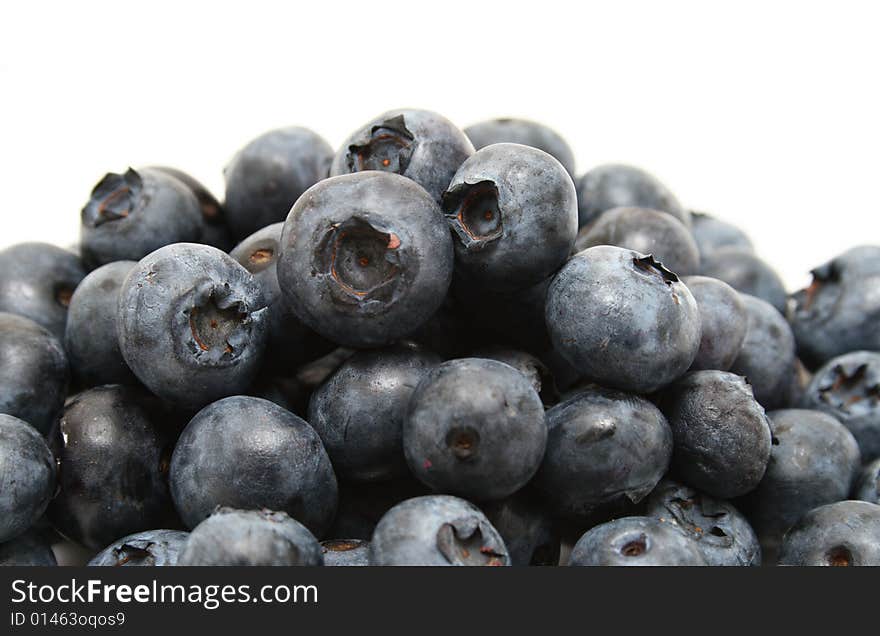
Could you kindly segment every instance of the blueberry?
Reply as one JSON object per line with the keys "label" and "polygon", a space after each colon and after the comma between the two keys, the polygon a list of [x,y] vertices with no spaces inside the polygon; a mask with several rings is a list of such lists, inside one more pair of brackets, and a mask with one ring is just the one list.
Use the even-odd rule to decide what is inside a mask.
{"label": "blueberry", "polygon": [[470,358],[450,361],[432,369],[421,381],[411,397],[403,429],[403,446],[409,468],[417,478],[436,491],[484,500],[503,499],[523,487],[536,472],[543,456],[547,439],[547,427],[540,398],[526,377],[510,366],[493,360]]}
{"label": "blueberry", "polygon": [[803,403],[805,407],[820,410],[831,414],[852,432],[860,448],[862,460],[868,462],[880,457],[880,352],[857,351],[831,359],[816,372],[806,392]]}
{"label": "blueberry", "polygon": [[190,533],[177,530],[160,529],[135,533],[118,540],[100,552],[89,561],[88,566],[176,566],[179,555]]}
{"label": "blueberry", "polygon": [[669,388],[662,397],[662,406],[673,432],[674,448],[672,467],[685,483],[717,498],[725,499],[743,495],[757,487],[765,472],[771,451],[771,435],[769,422],[764,410],[754,398],[751,388],[744,378],[727,372],[708,370],[690,373]]}
{"label": "blueberry", "polygon": [[809,512],[785,534],[779,557],[779,565],[808,566],[880,566],[880,505],[859,501],[842,501],[818,507]]}
{"label": "blueberry", "polygon": [[663,480],[648,498],[645,514],[670,524],[697,542],[708,564],[712,566],[761,566],[761,550],[757,535],[746,518],[731,503],[708,496],[688,486],[668,480]]}
{"label": "blueberry", "polygon": [[69,303],[75,289],[86,274],[81,262],[76,254],[45,243],[21,243],[0,250],[0,312],[7,312],[27,317],[46,329],[63,341]]}
{"label": "blueberry", "polygon": [[170,470],[171,493],[182,520],[191,529],[209,516],[218,505],[246,509],[267,508],[285,512],[302,523],[319,537],[325,533],[333,519],[337,503],[337,483],[332,467],[319,437],[305,421],[269,401],[254,397],[234,396],[210,404],[194,416],[181,435],[174,450]]}
{"label": "blueberry", "polygon": [[641,501],[656,485],[667,470],[672,453],[672,432],[662,413],[646,399],[593,385],[547,411],[548,433],[547,450],[534,483],[542,499],[554,514],[565,517],[586,519],[596,511],[616,508]]}
{"label": "blueberry", "polygon": [[153,166],[152,169],[163,172],[179,180],[193,193],[199,204],[202,220],[202,228],[200,242],[227,251],[233,247],[233,238],[227,223],[225,210],[212,193],[200,182],[190,175],[178,169],[165,166]]}
{"label": "blueberry", "polygon": [[230,256],[255,276],[263,288],[265,300],[268,305],[267,318],[269,325],[269,334],[265,362],[268,367],[280,373],[290,373],[296,366],[315,359],[327,353],[332,349],[332,345],[302,323],[292,310],[281,292],[277,272],[277,263],[281,254],[281,238],[284,222],[279,222],[261,229],[245,239],[230,252]]}
{"label": "blueberry", "polygon": [[498,143],[513,143],[533,147],[549,154],[562,164],[566,171],[573,176],[575,172],[575,163],[574,154],[571,148],[562,136],[552,129],[542,124],[524,119],[510,118],[498,118],[480,122],[464,129],[465,133],[473,144],[476,150]]}
{"label": "blueberry", "polygon": [[569,562],[569,566],[703,566],[707,565],[698,543],[669,524],[647,517],[625,517],[592,528],[579,539],[572,550]]}
{"label": "blueberry", "polygon": [[757,297],[772,305],[781,313],[786,313],[787,294],[779,275],[766,263],[751,252],[735,247],[717,249],[703,256],[699,273],[704,276],[716,278],[725,282],[738,291]]}
{"label": "blueberry", "polygon": [[554,404],[558,401],[559,395],[551,371],[538,357],[526,352],[499,346],[480,348],[475,351],[472,357],[490,359],[505,363],[524,374],[540,397],[545,406]]}
{"label": "blueberry", "polygon": [[369,542],[358,539],[350,540],[332,540],[320,542],[325,566],[369,566]]}
{"label": "blueberry", "polygon": [[633,166],[617,164],[606,164],[595,167],[580,178],[577,184],[577,192],[579,211],[579,226],[583,227],[594,221],[607,210],[619,207],[640,207],[653,209],[673,215],[687,227],[691,226],[690,213],[682,207],[674,195],[654,177],[645,171]]}
{"label": "blueberry", "polygon": [[467,285],[497,291],[521,289],[538,283],[554,273],[569,256],[577,234],[577,200],[573,182],[561,164],[549,154],[531,147],[515,144],[503,143],[486,147],[467,159],[456,172],[443,196],[443,207],[454,235],[456,275]]}
{"label": "blueberry", "polygon": [[119,260],[138,260],[163,246],[178,242],[196,242],[202,237],[202,213],[197,198],[187,186],[164,171],[148,168],[136,170],[129,168],[124,174],[108,173],[95,186],[88,202],[82,209],[80,239],[83,259],[91,268]]}
{"label": "blueberry", "polygon": [[555,349],[580,373],[601,384],[624,390],[643,393],[651,392],[673,381],[690,367],[699,350],[701,333],[699,310],[691,293],[678,277],[652,258],[627,249],[609,246],[597,246],[583,251],[570,259],[553,281],[547,293],[546,322]]}
{"label": "blueberry", "polygon": [[68,360],[61,342],[47,330],[29,319],[17,315],[0,312],[0,412],[22,419],[43,434],[48,433],[57,415],[62,409],[66,395],[69,378]]}
{"label": "blueberry", "polygon": [[348,359],[311,397],[308,420],[321,437],[328,454],[339,477],[351,481],[365,482],[385,480],[408,474],[403,451],[403,425],[407,404],[417,385],[440,360],[437,356],[414,345],[402,344],[383,349],[358,352]]}
{"label": "blueberry", "polygon": [[708,214],[695,212],[691,212],[691,231],[700,253],[701,257],[705,257],[720,249],[732,247],[747,251],[753,251],[753,246],[751,241],[745,233],[737,227]]}
{"label": "blueberry", "polygon": [[71,298],[65,336],[65,345],[73,374],[83,386],[93,386],[105,384],[131,384],[137,381],[120,352],[117,325],[119,291],[126,277],[137,264],[133,261],[115,261],[96,269],[83,279]]}
{"label": "blueberry", "polygon": [[142,259],[125,280],[120,291],[117,323],[120,349],[127,364],[142,383],[157,395],[181,406],[194,409],[222,397],[244,392],[254,379],[261,361],[268,332],[262,288],[248,271],[223,252],[208,246],[183,243],[164,247]]}
{"label": "blueberry", "polygon": [[43,437],[30,424],[10,415],[0,414],[0,543],[8,541],[25,532],[38,520],[46,509],[55,490],[55,461]]}
{"label": "blueberry", "polygon": [[318,541],[306,527],[283,512],[275,512],[268,510],[238,510],[222,506],[194,528],[181,549],[178,560],[179,566],[323,566],[322,552]]}
{"label": "blueberry", "polygon": [[767,410],[786,406],[790,393],[789,389],[796,365],[795,341],[790,327],[782,315],[768,303],[756,297],[743,294],[742,299],[748,315],[748,330],[739,353],[730,368],[732,372],[746,377],[752,386],[756,398]]}
{"label": "blueberry", "polygon": [[741,506],[765,542],[770,543],[778,541],[786,530],[810,510],[818,506],[847,499],[860,465],[859,448],[851,433],[833,417],[819,411],[799,409],[787,409],[769,412],[772,441],[770,458],[763,478],[757,488],[745,497]]}
{"label": "blueberry", "polygon": [[438,204],[443,194],[459,167],[474,151],[473,146],[464,133],[444,117],[430,111],[411,109],[399,109],[384,113],[362,127],[350,136],[336,154],[332,162],[330,174],[334,176],[359,172],[378,170],[395,173],[411,179],[423,187]]}
{"label": "blueberry", "polygon": [[55,556],[48,542],[36,532],[28,532],[9,541],[0,544],[0,567],[7,566],[56,566],[57,564]]}
{"label": "blueberry", "polygon": [[158,527],[175,527],[177,523],[168,489],[167,472],[175,437],[174,420],[156,399],[139,388],[110,385],[88,390],[71,399],[49,439],[59,466],[59,490],[49,507],[50,519],[54,527],[66,537],[89,548],[102,549],[121,536]]}
{"label": "blueberry", "polygon": [[560,533],[555,522],[538,503],[520,492],[513,496],[500,501],[487,503],[481,506],[489,521],[498,531],[508,549],[511,565],[518,566],[555,566],[559,564],[561,545]]}
{"label": "blueberry", "polygon": [[280,287],[289,305],[302,321],[324,336],[340,344],[357,347],[374,347],[394,342],[420,327],[442,303],[451,279],[453,260],[452,239],[439,207],[421,187],[399,175],[370,171],[327,179],[313,187],[298,200],[285,223],[281,244],[282,253],[277,265]]}
{"label": "blueberry", "polygon": [[858,350],[880,350],[880,297],[876,292],[880,283],[880,246],[862,246],[850,250],[812,271],[813,280],[809,287],[794,294],[794,302],[789,317],[801,356],[812,366],[819,366],[835,356]]}
{"label": "blueberry", "polygon": [[692,370],[712,369],[726,371],[733,365],[741,350],[748,331],[749,317],[746,304],[741,295],[723,281],[703,276],[689,276],[682,279],[696,300],[701,318],[701,341],[699,351],[691,367]]}
{"label": "blueberry", "polygon": [[224,170],[226,186],[225,203],[227,222],[235,238],[240,240],[264,227],[284,220],[292,205],[305,191],[328,175],[328,168],[334,152],[323,138],[310,130],[302,127],[288,127],[269,131],[254,139],[238,151]]}
{"label": "blueberry", "polygon": [[579,232],[574,249],[579,252],[587,248],[599,245],[612,245],[652,255],[672,271],[680,275],[696,273],[698,269],[700,256],[697,246],[688,228],[672,215],[648,208],[630,207],[622,207],[609,210],[601,215],[596,221]]}
{"label": "blueberry", "polygon": [[880,459],[877,459],[864,467],[857,482],[854,492],[853,498],[860,500],[867,501],[871,503],[880,504]]}
{"label": "blueberry", "polygon": [[370,546],[370,565],[379,566],[510,566],[510,559],[502,538],[483,513],[472,504],[460,498],[446,495],[434,495],[409,499],[395,506],[382,517],[375,529]]}

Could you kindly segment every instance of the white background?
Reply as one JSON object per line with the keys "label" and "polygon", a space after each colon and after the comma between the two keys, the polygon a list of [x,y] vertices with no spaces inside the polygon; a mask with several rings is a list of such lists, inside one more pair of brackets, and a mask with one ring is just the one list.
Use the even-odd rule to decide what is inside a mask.
{"label": "white background", "polygon": [[880,241],[880,161],[880,44],[877,15],[870,2],[678,2],[438,1],[185,3],[175,2],[110,3],[2,3],[0,29],[0,245],[38,239],[66,245],[76,242],[80,210],[95,182],[106,172],[157,162],[181,167],[222,193],[222,168],[238,147],[267,128],[295,124],[310,126],[336,145],[356,126],[388,108],[411,106],[436,110],[464,126],[487,117],[509,115],[538,119],[558,129],[574,147],[581,172],[598,163],[621,160],[646,167],[668,184],[685,204],[738,223],[751,234],[762,256],[779,270],[791,288],[803,284],[807,270],[850,245]]}

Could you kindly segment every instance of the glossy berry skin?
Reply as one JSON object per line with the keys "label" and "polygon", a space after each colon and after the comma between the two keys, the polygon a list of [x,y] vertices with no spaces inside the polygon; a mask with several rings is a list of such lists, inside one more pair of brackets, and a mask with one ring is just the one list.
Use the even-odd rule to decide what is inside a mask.
{"label": "glossy berry skin", "polygon": [[153,396],[138,388],[109,385],[88,390],[71,399],[49,439],[59,466],[59,491],[49,506],[49,515],[53,526],[66,537],[88,548],[102,549],[120,537],[157,527],[175,527],[177,522],[168,488],[167,471],[176,432],[168,413]]}
{"label": "glossy berry skin", "polygon": [[32,242],[13,245],[0,251],[0,312],[8,312],[29,318],[49,331],[63,341],[69,303],[74,291],[86,274],[84,267],[76,254],[49,244]]}
{"label": "glossy berry skin", "polygon": [[426,322],[443,301],[451,280],[453,260],[452,240],[447,225],[436,203],[415,183],[398,175],[373,171],[326,179],[313,187],[296,202],[285,223],[277,272],[281,289],[290,307],[303,322],[325,337],[341,345],[364,348],[389,344],[405,336]]}
{"label": "glossy berry skin", "polygon": [[439,204],[443,194],[461,164],[475,152],[473,146],[464,133],[448,120],[440,115],[429,111],[413,109],[400,109],[387,112],[377,117],[352,134],[334,156],[330,172],[331,176],[378,170],[399,174],[414,181],[424,189]]}
{"label": "glossy berry skin", "polygon": [[741,294],[748,317],[748,329],[740,351],[730,368],[731,372],[746,377],[752,386],[756,399],[767,409],[779,408],[787,405],[792,377],[795,372],[796,358],[796,345],[791,329],[785,319],[773,306],[757,297]]}
{"label": "glossy berry skin", "polygon": [[575,172],[575,161],[572,149],[562,136],[552,129],[540,123],[524,119],[510,118],[498,118],[480,122],[465,128],[464,132],[472,143],[477,151],[490,145],[501,143],[511,143],[524,145],[536,148],[551,155],[560,162],[568,173],[573,176]]}
{"label": "glossy berry skin", "polygon": [[612,245],[651,255],[669,269],[679,275],[692,274],[698,271],[700,256],[697,246],[688,228],[672,215],[648,208],[622,207],[606,211],[595,222],[584,228],[578,234],[575,246],[577,252],[598,245]]}
{"label": "glossy berry skin", "polygon": [[466,160],[457,171],[443,197],[443,208],[454,236],[456,274],[464,284],[495,291],[521,289],[538,283],[554,273],[570,255],[577,232],[577,202],[574,184],[562,165],[549,154],[528,146],[504,143],[485,147]]}
{"label": "glossy berry skin", "polygon": [[306,527],[283,512],[275,512],[268,510],[237,510],[223,506],[193,529],[180,552],[177,565],[184,566],[323,566],[322,552],[318,541]]}
{"label": "glossy berry skin", "polygon": [[697,543],[693,540],[667,523],[649,517],[625,517],[595,527],[584,534],[573,547],[569,562],[570,566],[704,566],[708,564]]}
{"label": "glossy berry skin", "polygon": [[772,440],[771,453],[765,474],[757,488],[744,498],[741,506],[764,541],[778,541],[784,533],[808,511],[819,506],[847,499],[860,466],[859,448],[851,433],[833,417],[820,411],[801,409],[786,409],[769,412]]}
{"label": "glossy berry skin", "polygon": [[121,260],[139,260],[159,248],[174,243],[199,241],[202,234],[202,212],[197,198],[185,184],[163,171],[150,168],[136,170],[129,168],[124,174],[108,173],[95,186],[81,214],[80,242],[83,261],[93,268],[111,262]]}
{"label": "glossy berry skin", "polygon": [[654,209],[671,214],[683,223],[686,227],[690,227],[690,213],[684,209],[668,188],[647,172],[634,166],[619,164],[606,164],[595,167],[583,175],[577,183],[577,191],[579,210],[579,226],[583,227],[591,223],[608,210],[619,207],[638,207]]}
{"label": "glossy berry skin", "polygon": [[548,433],[547,450],[534,484],[544,504],[557,516],[572,518],[588,518],[594,512],[613,509],[629,503],[638,503],[652,490],[667,471],[672,454],[672,432],[662,413],[646,399],[593,385],[547,411]]}
{"label": "glossy berry skin", "polygon": [[786,533],[780,550],[779,564],[793,566],[880,566],[880,505],[859,501],[841,501],[816,508],[809,512]]}
{"label": "glossy berry skin", "polygon": [[721,280],[700,276],[689,276],[682,279],[696,300],[701,318],[701,341],[699,351],[690,370],[712,369],[726,371],[732,366],[739,354],[747,335],[749,322],[749,315],[743,296]]}
{"label": "glossy berry skin", "polygon": [[120,350],[117,326],[119,292],[126,277],[137,264],[133,261],[115,261],[94,270],[83,280],[71,298],[65,335],[65,346],[74,376],[83,386],[96,386],[104,384],[131,384],[137,381],[125,361]]}
{"label": "glossy berry skin", "polygon": [[173,566],[177,565],[179,555],[189,535],[186,531],[161,529],[140,532],[121,538],[100,552],[89,561],[88,566],[109,566],[113,567],[124,566]]}
{"label": "glossy berry skin", "polygon": [[438,492],[454,494],[480,501],[501,499],[512,494],[525,485],[538,469],[543,456],[547,439],[547,427],[540,398],[527,378],[512,367],[494,360],[466,358],[449,361],[429,371],[411,397],[403,429],[403,448],[410,470],[419,480]]}
{"label": "glossy berry skin", "polygon": [[54,493],[56,477],[55,461],[43,437],[29,424],[13,416],[0,414],[0,543],[8,541],[24,533],[41,517]]}
{"label": "glossy berry skin", "polygon": [[125,362],[143,384],[158,396],[182,407],[195,409],[222,397],[244,392],[254,379],[262,358],[268,332],[263,291],[251,274],[226,254],[210,246],[182,243],[161,248],[140,261],[125,280],[120,291],[117,321],[120,348]]}
{"label": "glossy berry skin", "polygon": [[665,479],[651,494],[647,501],[645,514],[670,524],[690,538],[696,541],[709,566],[761,566],[761,553],[758,537],[748,521],[731,503],[708,496],[688,486]]}
{"label": "glossy berry skin", "polygon": [[369,566],[369,542],[364,540],[356,539],[351,540],[332,540],[320,542],[325,566]]}
{"label": "glossy berry skin", "polygon": [[702,258],[724,248],[736,248],[746,251],[753,251],[753,244],[746,234],[736,226],[704,213],[691,212],[691,231]]}
{"label": "glossy berry skin", "polygon": [[264,363],[272,370],[288,376],[300,365],[318,358],[332,350],[332,344],[322,338],[300,321],[283,295],[278,281],[277,264],[281,254],[281,239],[284,223],[280,222],[263,228],[246,238],[230,252],[230,256],[251,273],[263,289],[265,301],[268,305],[266,319],[269,325],[269,334]]}
{"label": "glossy berry skin", "polygon": [[855,486],[853,498],[860,500],[867,501],[871,503],[880,504],[880,459],[876,459],[864,467]]}
{"label": "glossy berry skin", "polygon": [[197,200],[201,211],[202,221],[201,236],[199,242],[227,251],[233,247],[234,241],[226,220],[226,214],[224,208],[211,192],[200,182],[189,174],[178,169],[166,166],[153,166],[152,169],[163,172],[179,180],[193,193]]}
{"label": "glossy berry skin", "polygon": [[171,492],[178,511],[186,526],[193,528],[210,515],[218,505],[246,509],[267,508],[285,512],[305,525],[317,536],[322,536],[332,522],[337,504],[337,482],[330,462],[317,434],[305,421],[271,402],[255,397],[235,396],[213,403],[196,414],[182,433],[174,450],[170,471]]}
{"label": "glossy berry skin", "polygon": [[600,384],[628,391],[643,393],[651,392],[673,381],[690,367],[699,350],[701,332],[699,310],[691,293],[678,277],[649,256],[619,247],[597,246],[583,251],[570,259],[550,285],[547,295],[545,319],[554,347],[579,373]]}
{"label": "glossy berry skin", "polygon": [[862,461],[869,462],[880,457],[880,352],[857,351],[831,359],[816,372],[803,398],[804,406],[830,413],[852,432],[860,448]]}
{"label": "glossy berry skin", "polygon": [[9,541],[0,544],[0,567],[7,566],[36,566],[45,567],[58,565],[50,544],[36,532],[28,532]]}
{"label": "glossy berry skin", "polygon": [[497,530],[507,546],[512,566],[555,566],[559,564],[561,545],[560,533],[554,520],[539,502],[520,492],[511,497],[499,501],[482,504],[481,508],[490,522]]}
{"label": "glossy berry skin", "polygon": [[393,507],[384,515],[375,528],[370,545],[370,564],[374,566],[503,566],[510,565],[510,559],[502,538],[483,513],[472,504],[460,498],[446,495],[433,495],[409,499]]}
{"label": "glossy berry skin", "polygon": [[312,394],[309,407],[308,421],[321,437],[335,470],[341,479],[356,482],[381,481],[408,474],[403,449],[403,426],[408,402],[416,387],[432,368],[441,362],[439,357],[415,345],[399,344],[384,349],[361,351],[348,358],[336,372]]}
{"label": "glossy berry skin", "polygon": [[0,312],[0,404],[0,412],[23,420],[45,435],[49,431],[65,400],[69,378],[68,360],[61,342],[51,333],[31,320],[17,315]]}
{"label": "glossy berry skin", "polygon": [[809,287],[794,294],[794,303],[789,318],[798,346],[799,354],[812,366],[819,366],[834,357],[858,350],[880,350],[880,298],[876,292],[880,283],[880,246],[862,246],[850,250],[812,271],[813,282]]}
{"label": "glossy berry skin", "polygon": [[719,249],[703,256],[699,273],[704,276],[716,278],[725,282],[738,291],[762,299],[784,314],[786,310],[787,293],[780,277],[770,266],[750,251],[732,247]]}
{"label": "glossy berry skin", "polygon": [[303,192],[328,175],[328,167],[333,155],[333,149],[322,137],[310,130],[302,127],[289,127],[269,131],[261,135],[239,150],[224,170],[226,184],[225,201],[227,221],[235,237],[241,239],[264,227],[284,220],[291,207]]}
{"label": "glossy berry skin", "polygon": [[717,498],[726,499],[746,494],[757,487],[763,476],[770,456],[771,436],[769,421],[744,378],[730,373],[710,370],[690,373],[667,389],[662,397],[662,408],[672,429],[674,442],[673,469],[685,483]]}

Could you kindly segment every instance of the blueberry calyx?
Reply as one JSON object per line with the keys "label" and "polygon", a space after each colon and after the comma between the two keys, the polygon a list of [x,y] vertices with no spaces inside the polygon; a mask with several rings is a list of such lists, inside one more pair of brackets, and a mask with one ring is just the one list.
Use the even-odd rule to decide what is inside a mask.
{"label": "blueberry calyx", "polygon": [[834,368],[831,379],[819,388],[821,399],[835,408],[847,413],[870,410],[880,404],[880,382],[871,383],[867,377],[868,365],[863,364],[847,369],[841,364]]}
{"label": "blueberry calyx", "polygon": [[403,174],[408,168],[415,146],[415,137],[407,128],[403,114],[399,115],[372,127],[370,134],[359,143],[350,144],[347,160],[349,172],[355,172],[369,170],[379,170]]}
{"label": "blueberry calyx", "polygon": [[249,342],[253,316],[257,311],[251,311],[245,302],[234,297],[228,285],[219,286],[209,283],[194,290],[184,304],[185,308],[182,313],[189,326],[186,347],[200,362],[215,365],[232,363],[244,350]]}
{"label": "blueberry calyx", "polygon": [[82,220],[85,225],[93,228],[111,222],[126,218],[135,210],[139,203],[143,188],[143,180],[135,170],[129,168],[124,174],[108,173],[102,178],[92,191],[89,201],[82,211]]}
{"label": "blueberry calyx", "polygon": [[502,237],[504,233],[503,221],[497,185],[491,181],[481,181],[474,183],[465,183],[453,188],[443,195],[443,204],[447,219],[452,229],[467,250],[481,250]]}
{"label": "blueberry calyx", "polygon": [[152,555],[149,549],[155,544],[152,542],[148,542],[142,547],[125,543],[118,547],[113,549],[113,553],[116,560],[115,566],[123,566],[132,560],[143,561],[148,559],[152,560]]}
{"label": "blueberry calyx", "polygon": [[437,533],[437,548],[441,553],[452,565],[473,566],[498,566],[503,565],[505,553],[496,549],[486,537],[491,537],[491,533],[484,531],[483,524],[477,517],[471,516],[454,520],[441,526]]}
{"label": "blueberry calyx", "polygon": [[647,552],[649,548],[648,541],[648,537],[643,533],[638,534],[638,535],[630,537],[626,537],[624,544],[620,548],[620,553],[622,556],[631,558],[641,556]]}
{"label": "blueberry calyx", "polygon": [[[690,534],[713,545],[726,548],[732,547],[734,543],[733,537],[722,527],[726,522],[728,514],[721,506],[713,506],[700,495],[690,498],[672,497],[665,507],[675,522]],[[712,525],[707,529],[696,523],[692,517],[692,511],[707,519],[712,520]]]}
{"label": "blueberry calyx", "polygon": [[339,300],[361,302],[376,300],[386,302],[394,298],[401,269],[400,256],[401,239],[397,234],[380,230],[367,221],[357,217],[353,217],[340,224],[334,224],[319,243],[317,254],[321,263],[321,269],[335,284],[334,288],[341,292]]}
{"label": "blueberry calyx", "polygon": [[834,546],[826,553],[826,560],[829,566],[840,567],[847,567],[853,565],[853,557],[851,551],[844,546]]}
{"label": "blueberry calyx", "polygon": [[656,276],[669,286],[679,282],[679,278],[676,274],[664,267],[662,263],[658,261],[650,254],[633,258],[633,263],[637,269],[650,275]]}
{"label": "blueberry calyx", "polygon": [[455,457],[460,460],[471,460],[475,458],[478,452],[480,437],[478,432],[470,426],[452,428],[448,433],[446,437],[446,443]]}

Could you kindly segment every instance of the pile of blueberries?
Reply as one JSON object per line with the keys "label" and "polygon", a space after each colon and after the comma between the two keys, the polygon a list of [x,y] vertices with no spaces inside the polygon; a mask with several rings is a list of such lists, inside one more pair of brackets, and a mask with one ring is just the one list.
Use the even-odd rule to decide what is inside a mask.
{"label": "pile of blueberries", "polygon": [[274,129],[242,147],[226,168],[223,204],[189,175],[166,166],[131,169],[101,178],[81,212],[81,236],[75,251],[33,242],[0,250],[0,564],[55,564],[50,545],[64,537],[95,554],[91,565],[880,565],[880,246],[857,247],[814,269],[810,287],[790,295],[741,230],[710,215],[690,212],[654,176],[629,165],[602,165],[575,179],[573,154],[561,136],[537,122],[500,118],[462,130],[434,112],[407,109],[384,113],[353,133],[337,152],[307,128]]}

